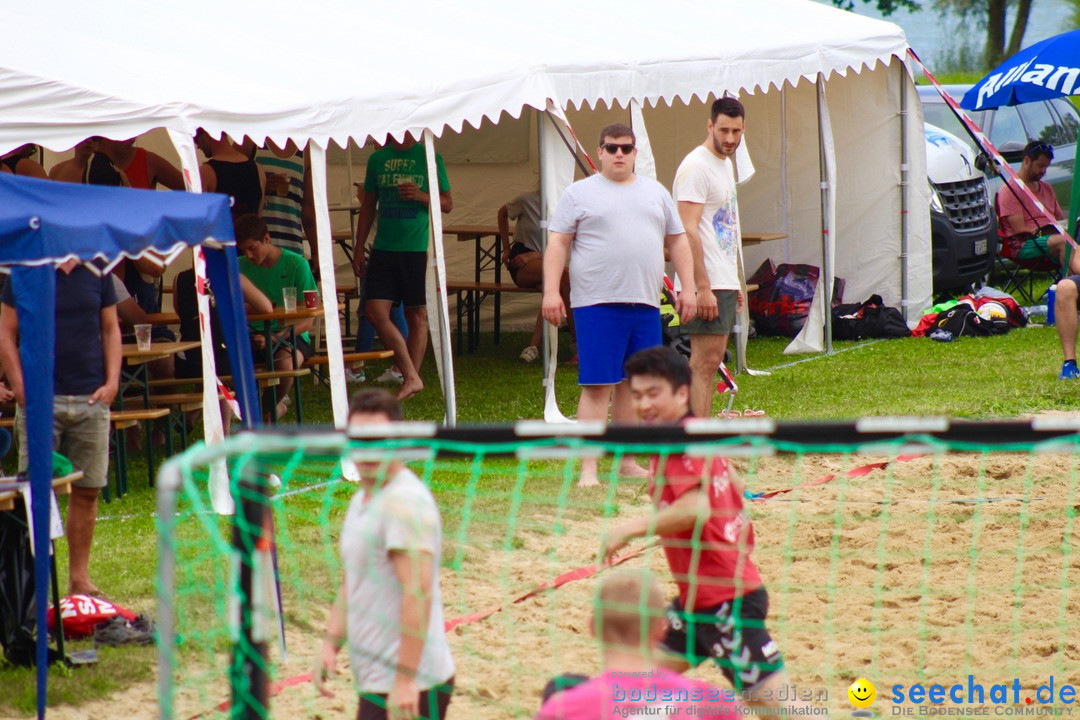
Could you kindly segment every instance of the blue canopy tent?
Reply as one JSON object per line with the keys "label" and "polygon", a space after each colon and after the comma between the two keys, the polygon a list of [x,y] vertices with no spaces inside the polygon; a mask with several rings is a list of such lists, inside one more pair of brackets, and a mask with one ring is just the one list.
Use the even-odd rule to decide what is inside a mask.
{"label": "blue canopy tent", "polygon": [[[48,526],[51,487],[53,387],[55,333],[55,265],[65,260],[102,261],[108,269],[124,258],[138,258],[150,249],[170,259],[189,247],[204,244],[208,276],[213,286],[245,428],[256,428],[261,418],[246,325],[228,197],[217,194],[168,193],[134,189],[65,184],[0,173],[0,265],[9,266],[20,327],[37,329],[20,335],[20,357],[24,375],[33,533],[35,548],[35,598],[48,598],[49,554],[39,549],[49,547]],[[43,719],[46,699],[48,650],[45,635],[47,602],[36,602],[37,640],[37,716]]]}
{"label": "blue canopy tent", "polygon": [[[1070,96],[1080,91],[1080,28],[1043,40],[1019,52],[1005,61],[972,87],[958,104],[968,110],[981,110]],[[1080,211],[1080,142],[1077,142],[1073,173],[1073,179],[1066,229],[1075,239]]]}

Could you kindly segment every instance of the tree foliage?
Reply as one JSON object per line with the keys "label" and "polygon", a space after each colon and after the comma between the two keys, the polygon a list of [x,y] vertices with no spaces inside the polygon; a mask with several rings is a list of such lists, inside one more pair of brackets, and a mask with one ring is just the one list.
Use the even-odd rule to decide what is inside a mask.
{"label": "tree foliage", "polygon": [[[943,15],[950,14],[974,23],[985,32],[984,56],[983,61],[986,69],[993,67],[1020,50],[1029,20],[1033,0],[931,0],[933,8]],[[916,0],[861,0],[867,4],[873,3],[885,17],[901,9],[920,10],[922,5]],[[834,5],[843,9],[854,10],[856,0],[832,0]],[[1007,10],[1012,16],[1012,29],[1007,28]]]}

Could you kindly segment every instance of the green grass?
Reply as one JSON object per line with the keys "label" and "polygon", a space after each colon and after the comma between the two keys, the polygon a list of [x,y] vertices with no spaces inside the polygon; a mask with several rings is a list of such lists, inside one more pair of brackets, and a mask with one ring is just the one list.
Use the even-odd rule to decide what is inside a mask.
{"label": "green grass", "polygon": [[[762,409],[777,420],[831,420],[873,415],[942,415],[973,419],[1008,418],[1046,411],[1080,411],[1080,384],[1059,382],[1060,349],[1054,328],[1035,327],[992,338],[966,338],[947,344],[920,339],[835,344],[836,354],[784,356],[785,339],[763,338],[749,343],[748,358],[752,368],[772,371],[768,376],[737,375],[740,391],[735,407]],[[517,489],[518,463],[513,460],[484,460],[485,492],[470,499],[468,491],[472,470],[469,460],[441,465],[435,488],[442,506],[446,539],[467,535],[471,546],[460,553],[482,553],[486,547],[521,552],[529,541],[558,536],[558,522],[596,516],[598,510],[614,515],[630,496],[570,493],[559,462],[536,474],[532,465],[522,511],[513,530],[506,525],[506,500]],[[138,611],[154,611],[157,544],[154,491],[148,487],[146,469],[138,453],[132,453],[129,495],[101,506],[91,566],[92,577],[114,601]],[[522,365],[516,357],[527,335],[507,332],[497,347],[486,334],[478,353],[454,357],[460,423],[499,423],[542,416],[541,364]],[[310,547],[313,554],[286,561],[281,574],[305,586],[306,598],[315,606],[335,587],[337,523],[351,489],[343,486],[326,492],[291,497],[287,536],[294,547]],[[151,677],[154,658],[149,648],[104,650],[96,667],[51,673],[49,705],[74,704],[111,695]],[[34,701],[33,671],[0,665],[0,717],[30,715]],[[428,390],[405,404],[408,419],[441,421],[444,409],[433,362],[428,358],[424,375]],[[303,383],[305,422],[329,424],[331,416],[328,390]],[[557,378],[557,397],[564,414],[574,415],[578,393],[575,368],[562,365]],[[196,522],[181,522],[180,539],[194,538],[202,532]],[[66,586],[66,543],[59,542],[58,557],[62,587]],[[460,566],[463,556],[445,558],[446,567]],[[302,471],[314,477],[324,470],[310,466]],[[379,374],[384,365],[369,368],[368,377]],[[222,611],[208,604],[199,613]]]}

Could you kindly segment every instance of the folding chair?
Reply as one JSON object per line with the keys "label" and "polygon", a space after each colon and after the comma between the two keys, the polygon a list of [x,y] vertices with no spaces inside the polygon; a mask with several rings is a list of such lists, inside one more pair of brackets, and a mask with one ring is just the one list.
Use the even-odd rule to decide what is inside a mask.
{"label": "folding chair", "polygon": [[1006,281],[1001,289],[1006,293],[1015,294],[1029,306],[1046,296],[1045,290],[1037,299],[1034,295],[1036,284],[1046,279],[1039,276],[1051,275],[1053,282],[1061,278],[1061,264],[1048,255],[1036,258],[1019,259],[1016,256],[1024,243],[1009,239],[1005,232],[1003,220],[998,209],[998,202],[995,196],[994,206],[998,224],[999,251],[995,261],[997,274],[1006,276]]}

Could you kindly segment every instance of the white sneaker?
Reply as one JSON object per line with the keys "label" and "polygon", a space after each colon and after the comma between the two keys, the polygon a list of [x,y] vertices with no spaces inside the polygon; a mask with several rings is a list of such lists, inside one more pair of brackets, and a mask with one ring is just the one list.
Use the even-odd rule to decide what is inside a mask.
{"label": "white sneaker", "polygon": [[362,383],[367,381],[363,367],[354,372],[351,368],[345,368],[345,378],[347,383]]}
{"label": "white sneaker", "polygon": [[523,349],[519,356],[519,360],[524,363],[531,363],[535,361],[539,358],[539,351],[537,347],[530,345]]}
{"label": "white sneaker", "polygon": [[396,367],[391,366],[388,370],[381,374],[376,380],[377,383],[386,383],[403,384],[404,380],[403,375]]}

